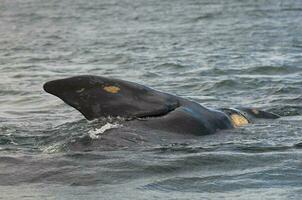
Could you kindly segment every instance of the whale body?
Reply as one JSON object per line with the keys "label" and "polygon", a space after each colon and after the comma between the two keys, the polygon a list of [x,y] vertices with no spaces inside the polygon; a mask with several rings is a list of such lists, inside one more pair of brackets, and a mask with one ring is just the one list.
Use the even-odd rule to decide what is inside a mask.
{"label": "whale body", "polygon": [[45,83],[43,87],[45,91],[60,98],[67,104],[73,107],[83,114],[87,120],[91,120],[109,117],[119,117],[124,119],[125,123],[142,126],[150,130],[159,130],[173,133],[197,135],[202,135],[214,133],[219,130],[234,128],[240,126],[253,122],[255,119],[260,118],[272,119],[279,118],[279,115],[254,108],[229,108],[213,109],[207,108],[194,101],[167,93],[161,92],[143,85],[128,81],[100,76],[83,75],[68,78],[55,80]]}

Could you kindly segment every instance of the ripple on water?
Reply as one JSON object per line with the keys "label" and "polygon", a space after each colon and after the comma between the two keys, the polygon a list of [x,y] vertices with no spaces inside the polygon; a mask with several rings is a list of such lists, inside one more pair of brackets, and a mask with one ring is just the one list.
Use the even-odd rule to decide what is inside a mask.
{"label": "ripple on water", "polygon": [[293,74],[301,71],[302,70],[298,67],[288,66],[257,66],[259,67],[249,68],[247,71],[248,74],[253,74],[270,75],[280,75]]}

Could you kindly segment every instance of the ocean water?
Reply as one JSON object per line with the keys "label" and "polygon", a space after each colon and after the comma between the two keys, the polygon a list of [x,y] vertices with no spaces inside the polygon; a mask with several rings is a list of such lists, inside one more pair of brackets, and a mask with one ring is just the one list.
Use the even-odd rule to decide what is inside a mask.
{"label": "ocean water", "polygon": [[[302,191],[302,2],[295,0],[284,1],[280,0],[167,0],[163,1],[147,0],[92,0],[88,1],[72,0],[0,0],[0,199],[163,199],[301,199]],[[58,99],[44,92],[41,86],[47,81],[81,74],[90,74],[114,77],[136,82],[167,92],[191,99],[211,108],[241,106],[256,107],[282,115],[278,120],[264,120],[236,129],[221,131],[215,134],[184,139],[177,138],[158,143],[154,141],[147,145],[138,145],[134,142],[128,142],[126,146],[102,150],[98,148],[89,149],[89,145],[101,134],[106,134],[106,129],[118,128],[118,124],[108,124],[102,127],[98,122],[87,122],[81,114]],[[154,132],[154,136],[162,134]]]}

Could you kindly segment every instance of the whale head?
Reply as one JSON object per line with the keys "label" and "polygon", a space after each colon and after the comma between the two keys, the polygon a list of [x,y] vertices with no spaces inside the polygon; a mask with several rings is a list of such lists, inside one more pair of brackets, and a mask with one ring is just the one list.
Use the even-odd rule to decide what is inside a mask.
{"label": "whale head", "polygon": [[93,76],[85,75],[83,76],[78,76],[46,82],[43,87],[45,91],[60,98],[66,103],[79,111],[89,120],[104,117],[117,117],[130,118],[160,116],[168,113],[178,107],[179,102],[177,97],[157,91],[142,85],[131,82],[115,79],[98,76]]}

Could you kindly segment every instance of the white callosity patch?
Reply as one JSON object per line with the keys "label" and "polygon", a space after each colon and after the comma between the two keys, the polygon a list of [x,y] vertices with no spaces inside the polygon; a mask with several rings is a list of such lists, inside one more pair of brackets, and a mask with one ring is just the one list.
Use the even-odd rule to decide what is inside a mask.
{"label": "white callosity patch", "polygon": [[108,122],[100,128],[94,129],[95,130],[90,130],[88,133],[91,138],[94,139],[99,138],[100,134],[102,134],[106,131],[114,128],[118,128],[122,126],[123,125],[117,124],[112,124]]}

